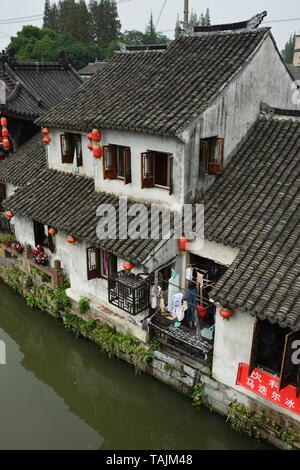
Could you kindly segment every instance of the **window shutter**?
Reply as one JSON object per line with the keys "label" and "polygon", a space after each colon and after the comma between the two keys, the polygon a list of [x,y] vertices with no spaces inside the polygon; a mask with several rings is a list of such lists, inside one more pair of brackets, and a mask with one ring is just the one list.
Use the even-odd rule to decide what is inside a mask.
{"label": "window shutter", "polygon": [[73,140],[70,135],[71,134],[62,134],[61,137],[61,147],[62,163],[73,163],[74,153],[74,148],[72,140]]}
{"label": "window shutter", "polygon": [[257,366],[258,344],[259,342],[261,330],[259,321],[257,321],[254,327],[254,328],[251,353],[248,376],[249,374],[249,377]]}
{"label": "window shutter", "polygon": [[218,138],[214,140],[216,141],[211,142],[210,145],[209,155],[208,166],[207,168],[208,174],[212,174],[216,175],[221,173],[223,169],[223,165],[224,145],[224,139],[220,138]]}
{"label": "window shutter", "polygon": [[77,167],[79,167],[83,166],[83,162],[82,149],[81,135],[79,134],[77,135],[75,135],[75,142],[77,158]]}
{"label": "window shutter", "polygon": [[124,160],[125,178],[125,184],[128,184],[132,182],[131,167],[131,152],[129,148],[128,149],[124,149]]}
{"label": "window shutter", "polygon": [[154,174],[155,176],[155,162],[154,153],[150,152],[146,152],[141,154],[141,187],[143,188],[147,188],[154,187],[155,181]]}
{"label": "window shutter", "polygon": [[292,349],[292,343],[297,339],[299,339],[299,332],[292,332],[286,335],[283,356],[281,365],[281,369],[279,383],[279,391],[286,387],[290,383],[290,379],[291,379],[295,371],[295,366],[292,361],[292,356],[294,352],[294,349]]}
{"label": "window shutter", "polygon": [[104,146],[103,149],[103,165],[104,179],[116,179],[117,177],[116,153],[114,146]]}
{"label": "window shutter", "polygon": [[173,155],[170,155],[169,158],[169,195],[172,195],[173,193]]}
{"label": "window shutter", "polygon": [[209,144],[207,141],[201,140],[200,143],[200,150],[199,169],[199,178],[204,178],[206,174],[208,168],[209,154]]}
{"label": "window shutter", "polygon": [[90,247],[92,248],[87,248],[87,274],[88,280],[99,278],[101,274],[100,271],[100,251],[98,248]]}

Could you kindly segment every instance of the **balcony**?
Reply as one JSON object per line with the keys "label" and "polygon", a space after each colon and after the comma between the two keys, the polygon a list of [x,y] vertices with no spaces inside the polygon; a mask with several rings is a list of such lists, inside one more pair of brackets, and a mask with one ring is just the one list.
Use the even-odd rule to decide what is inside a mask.
{"label": "balcony", "polygon": [[149,326],[150,341],[154,339],[158,341],[163,345],[167,346],[181,354],[183,354],[193,359],[197,359],[204,363],[210,362],[209,361],[213,351],[213,341],[208,340],[198,336],[188,328],[182,325],[178,328],[174,326],[174,321],[170,320],[161,314],[157,312],[151,319]]}

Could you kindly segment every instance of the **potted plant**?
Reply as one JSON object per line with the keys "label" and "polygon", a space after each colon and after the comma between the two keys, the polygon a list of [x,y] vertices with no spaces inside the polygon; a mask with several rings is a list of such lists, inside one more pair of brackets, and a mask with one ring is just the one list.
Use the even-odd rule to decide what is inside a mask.
{"label": "potted plant", "polygon": [[34,250],[32,252],[33,257],[36,263],[37,264],[41,265],[48,266],[51,255],[50,253],[45,252],[44,247],[40,246],[36,246],[38,247]]}

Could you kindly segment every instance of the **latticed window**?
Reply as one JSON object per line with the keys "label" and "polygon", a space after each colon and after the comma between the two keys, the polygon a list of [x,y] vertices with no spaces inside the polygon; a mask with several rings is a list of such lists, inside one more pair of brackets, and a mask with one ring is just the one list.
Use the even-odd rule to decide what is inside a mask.
{"label": "latticed window", "polygon": [[149,307],[149,287],[148,283],[133,274],[130,274],[122,271],[110,276],[109,275],[108,287],[109,303],[133,315],[136,315]]}
{"label": "latticed window", "polygon": [[81,134],[66,133],[61,135],[61,149],[62,163],[74,163],[74,156],[76,159],[77,168],[83,165]]}

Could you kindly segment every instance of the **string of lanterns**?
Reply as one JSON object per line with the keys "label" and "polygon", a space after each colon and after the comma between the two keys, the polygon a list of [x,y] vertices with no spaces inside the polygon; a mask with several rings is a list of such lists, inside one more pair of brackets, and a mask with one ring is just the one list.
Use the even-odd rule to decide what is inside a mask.
{"label": "string of lanterns", "polygon": [[2,117],[0,123],[1,121],[1,133],[3,140],[3,148],[8,150],[10,148],[9,133],[7,127],[7,119],[4,117]]}
{"label": "string of lanterns", "polygon": [[89,144],[87,146],[88,149],[93,152],[94,159],[95,158],[101,158],[103,155],[103,150],[101,144],[100,145],[102,138],[101,132],[97,129],[93,129],[93,131],[86,135],[89,140]]}
{"label": "string of lanterns", "polygon": [[50,139],[49,134],[52,132],[47,128],[43,128],[42,131],[42,133],[44,137],[42,140],[46,145],[49,145],[51,141],[51,137]]}

